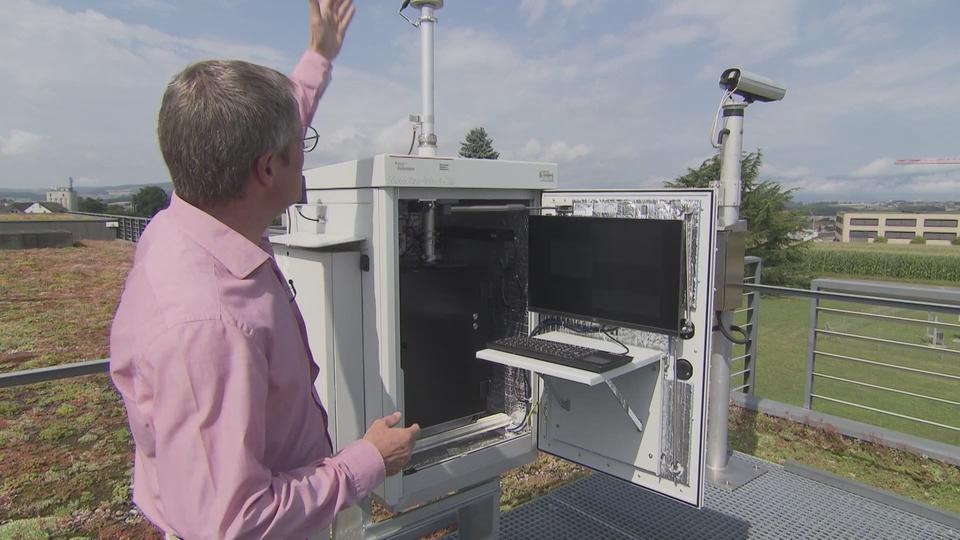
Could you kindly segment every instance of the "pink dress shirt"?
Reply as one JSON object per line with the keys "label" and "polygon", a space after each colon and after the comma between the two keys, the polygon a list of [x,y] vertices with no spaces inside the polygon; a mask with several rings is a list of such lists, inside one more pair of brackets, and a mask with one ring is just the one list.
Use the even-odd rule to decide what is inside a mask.
{"label": "pink dress shirt", "polygon": [[[334,456],[327,431],[327,415],[312,384],[319,373],[308,346],[303,320],[265,239],[259,246],[174,194],[170,206],[156,215],[140,240],[111,330],[111,376],[124,401],[135,446],[133,500],[158,527],[188,540],[212,538],[302,538],[324,530],[339,511],[367,495],[384,480],[384,463],[377,449],[365,440],[354,441]],[[329,80],[330,63],[318,54],[306,52],[291,76],[302,117],[308,123]]]}

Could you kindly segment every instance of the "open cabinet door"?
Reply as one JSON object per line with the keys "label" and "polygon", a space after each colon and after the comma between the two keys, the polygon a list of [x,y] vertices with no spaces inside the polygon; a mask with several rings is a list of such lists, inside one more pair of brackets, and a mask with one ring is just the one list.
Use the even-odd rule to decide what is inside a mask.
{"label": "open cabinet door", "polygon": [[[693,336],[686,338],[639,330],[619,329],[617,337],[628,345],[661,352],[659,360],[593,385],[555,375],[539,374],[542,381],[537,412],[537,442],[540,450],[614,476],[697,507],[702,507],[707,412],[706,383],[708,379],[713,295],[715,228],[716,212],[713,190],[660,190],[592,191],[553,191],[543,193],[544,215],[556,212],[548,208],[571,207],[574,216],[614,217],[624,219],[667,219],[684,221],[685,253],[681,316],[693,325]],[[621,249],[632,249],[627,239]]]}

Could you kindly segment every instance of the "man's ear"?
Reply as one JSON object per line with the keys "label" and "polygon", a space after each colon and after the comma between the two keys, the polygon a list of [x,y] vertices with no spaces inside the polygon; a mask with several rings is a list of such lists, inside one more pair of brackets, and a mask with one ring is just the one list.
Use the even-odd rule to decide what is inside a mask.
{"label": "man's ear", "polygon": [[259,156],[255,159],[253,166],[253,180],[258,183],[264,188],[269,188],[273,186],[274,180],[275,155],[271,153],[267,153]]}

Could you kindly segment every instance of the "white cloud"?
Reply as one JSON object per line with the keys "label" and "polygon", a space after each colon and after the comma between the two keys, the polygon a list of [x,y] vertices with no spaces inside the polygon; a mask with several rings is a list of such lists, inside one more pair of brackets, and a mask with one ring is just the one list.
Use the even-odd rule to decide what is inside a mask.
{"label": "white cloud", "polygon": [[804,68],[817,68],[837,63],[844,59],[846,51],[840,48],[830,48],[806,55],[798,58],[793,61],[794,65]]}
{"label": "white cloud", "polygon": [[938,165],[916,166],[905,166],[895,165],[893,158],[883,157],[871,161],[846,175],[824,176],[813,174],[793,178],[785,177],[782,182],[785,187],[798,189],[798,198],[808,200],[828,198],[843,200],[859,200],[866,201],[899,199],[914,200],[956,200],[960,189],[960,166],[942,166]]}
{"label": "white cloud", "polygon": [[436,66],[439,74],[446,70],[468,69],[476,71],[485,71],[489,69],[515,68],[519,61],[515,52],[503,38],[494,34],[471,28],[454,27],[445,30],[438,40],[442,45],[436,53]]}
{"label": "white cloud", "polygon": [[630,69],[661,56],[671,49],[695,43],[707,37],[710,29],[700,23],[672,23],[659,20],[650,20],[634,26],[622,34],[602,36],[599,46],[615,51],[608,55],[597,55],[596,71],[600,73],[611,74],[624,69]]}
{"label": "white cloud", "polygon": [[575,161],[581,158],[588,156],[592,153],[592,149],[588,146],[584,144],[570,144],[563,140],[559,140],[545,145],[536,139],[530,139],[517,153],[517,157],[524,160],[537,161],[556,162],[561,163]]}
{"label": "white cloud", "polygon": [[127,23],[92,10],[72,12],[56,7],[19,0],[14,0],[5,7],[5,17],[0,20],[0,34],[7,38],[0,43],[0,75],[17,89],[24,98],[36,92],[46,93],[91,90],[114,93],[148,88],[155,89],[188,62],[211,57],[239,58],[269,65],[276,65],[284,62],[283,54],[269,48],[200,38],[181,37],[162,32],[144,25]]}
{"label": "white cloud", "polygon": [[9,157],[27,155],[39,151],[43,140],[42,136],[23,130],[14,129],[9,131],[6,135],[0,136],[0,155]]}
{"label": "white cloud", "polygon": [[580,14],[595,12],[601,8],[605,0],[521,0],[519,7],[520,12],[526,15],[528,23],[532,25],[542,20],[549,10],[556,10],[563,16],[568,15],[571,11],[575,10]]}
{"label": "white cloud", "polygon": [[882,157],[852,171],[849,175],[855,178],[865,178],[874,179],[884,177],[910,177],[915,179],[924,176],[940,177],[938,176],[960,170],[960,165],[931,164],[911,165],[897,165],[894,158]]}
{"label": "white cloud", "polygon": [[123,0],[118,4],[129,9],[133,9],[150,11],[160,13],[173,13],[178,11],[178,6],[166,0]]}
{"label": "white cloud", "polygon": [[527,15],[529,24],[536,23],[542,18],[548,6],[549,0],[522,0],[519,9]]}
{"label": "white cloud", "polygon": [[885,2],[874,0],[870,0],[869,2],[857,4],[851,3],[844,5],[825,18],[826,22],[844,29],[849,29],[854,28],[871,23],[878,18],[891,13],[894,9],[889,2]]}
{"label": "white cloud", "polygon": [[798,0],[783,0],[772,2],[765,0],[742,0],[734,5],[728,2],[712,0],[683,0],[667,4],[662,16],[668,19],[677,19],[681,21],[695,21],[708,26],[709,41],[714,43],[713,53],[722,58],[737,59],[741,62],[752,62],[768,58],[774,54],[790,47],[798,40],[800,25],[799,11],[802,5]]}
{"label": "white cloud", "polygon": [[906,175],[894,177],[832,178],[818,178],[806,180],[796,186],[808,200],[811,194],[822,198],[828,196],[841,198],[845,200],[889,200],[896,199],[955,200],[960,188],[960,179],[955,174],[943,173],[931,175]]}
{"label": "white cloud", "polygon": [[[50,178],[90,176],[118,184],[166,180],[166,172],[155,141],[155,115],[164,86],[171,76],[190,62],[213,57],[239,58],[269,65],[289,65],[293,59],[274,49],[235,41],[179,36],[140,24],[132,24],[94,10],[72,11],[44,2],[6,0],[0,26],[0,117],[7,126],[31,126],[31,131],[51,134],[46,140],[57,149],[56,158],[31,164],[14,163],[0,171],[0,185],[16,182],[16,186],[49,184]],[[37,145],[30,137],[7,135],[6,153]],[[162,1],[138,7],[163,9]]]}
{"label": "white cloud", "polygon": [[879,176],[888,176],[895,173],[895,162],[894,158],[884,157],[872,161],[864,166],[858,168],[849,174],[856,178],[871,178]]}
{"label": "white cloud", "polygon": [[775,179],[790,180],[802,179],[814,175],[814,173],[810,168],[805,166],[785,167],[780,167],[765,161],[762,165],[760,175],[762,177],[770,177]]}

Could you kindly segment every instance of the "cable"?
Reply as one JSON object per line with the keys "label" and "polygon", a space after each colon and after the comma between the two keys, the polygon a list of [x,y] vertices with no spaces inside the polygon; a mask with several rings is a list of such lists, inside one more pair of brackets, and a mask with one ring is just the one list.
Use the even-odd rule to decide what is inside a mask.
{"label": "cable", "polygon": [[[539,323],[537,327],[530,336],[537,336],[548,328],[555,327],[563,327],[578,333],[601,333],[605,331],[604,327],[598,326],[591,326],[583,324],[566,321],[558,317],[551,317],[545,319]],[[612,330],[612,327],[606,331]]]}
{"label": "cable", "polygon": [[321,219],[317,218],[311,218],[303,214],[301,209],[298,205],[296,208],[299,215],[304,219],[315,222],[321,222]]}
{"label": "cable", "polygon": [[529,422],[532,403],[532,389],[529,378],[529,373],[524,370],[520,370],[519,373],[523,383],[524,396],[514,396],[524,404],[524,412],[523,419],[516,425],[511,425],[506,428],[507,432],[513,433],[524,430]]}
{"label": "cable", "polygon": [[725,92],[722,97],[713,121],[710,137],[710,143],[714,149],[719,149],[720,145],[715,140],[717,126],[720,115],[724,104],[727,99],[732,96],[737,87],[734,88]]}
{"label": "cable", "polygon": [[413,129],[412,136],[410,146],[407,155],[412,155],[412,153],[416,140],[416,136],[417,128],[414,124]]}
{"label": "cable", "polygon": [[617,330],[617,327],[592,326],[566,321],[562,319],[554,317],[545,319],[540,323],[530,336],[537,336],[548,328],[559,326],[582,334],[592,334],[601,333],[614,342],[623,347],[624,351],[620,353],[613,353],[623,356],[628,355],[630,351],[628,347],[618,339],[612,336],[610,332]]}
{"label": "cable", "polygon": [[623,343],[619,340],[611,335],[608,330],[601,332],[607,337],[625,349],[622,353],[613,353],[618,355],[623,356],[628,355],[630,351],[628,347]]}
{"label": "cable", "polygon": [[749,337],[744,329],[739,326],[731,324],[730,326],[730,330],[739,333],[743,336],[743,340],[739,340],[733,337],[725,327],[722,320],[722,311],[716,311],[716,319],[719,323],[714,326],[714,330],[719,330],[725,338],[734,344],[739,345],[745,345],[749,343]]}

